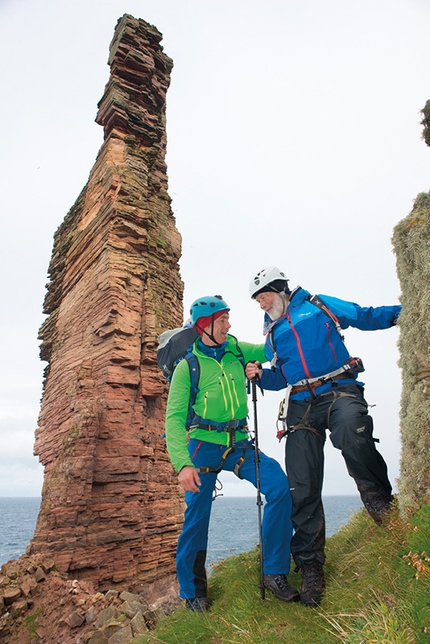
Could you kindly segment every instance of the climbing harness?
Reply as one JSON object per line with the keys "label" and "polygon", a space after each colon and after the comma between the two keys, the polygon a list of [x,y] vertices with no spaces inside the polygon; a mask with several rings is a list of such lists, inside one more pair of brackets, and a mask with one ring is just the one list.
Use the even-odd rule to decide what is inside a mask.
{"label": "climbing harness", "polygon": [[[223,429],[218,429],[222,423],[216,424],[209,424],[193,426],[192,429],[198,428],[207,430],[208,431],[226,431],[229,435],[228,444],[222,455],[218,466],[213,468],[208,466],[195,466],[198,474],[213,473],[217,474],[222,471],[225,462],[228,456],[238,448],[236,438],[236,431],[247,431],[247,426],[243,423],[247,421],[245,419],[241,421],[234,420],[224,424],[225,425]],[[249,444],[239,446],[243,453],[239,456],[238,460],[233,469],[234,474],[241,479],[240,471],[246,459],[246,450],[250,449],[254,449],[254,442],[252,439]],[[203,441],[200,441],[195,451],[199,449]]]}
{"label": "climbing harness", "polygon": [[[337,380],[348,377],[348,372],[358,373],[364,370],[362,362],[360,358],[349,358],[343,366],[325,375],[307,379],[303,379],[292,385],[287,386],[284,397],[281,401],[278,411],[278,418],[276,423],[277,427],[277,437],[280,441],[287,432],[287,419],[290,395],[308,390],[312,399],[317,398],[314,389],[336,379]],[[279,429],[279,423],[282,423],[282,429]]]}
{"label": "climbing harness", "polygon": [[[330,395],[334,397],[327,411],[327,425],[329,428],[330,421],[330,417],[333,406],[337,400],[343,397],[349,397],[356,398],[355,394],[339,391],[329,391],[318,395],[319,396],[314,395],[311,399],[302,418],[298,424],[290,427],[288,425],[286,415],[278,418],[277,423],[277,438],[281,441],[283,437],[291,434],[298,430],[304,429],[310,431],[320,438],[325,443],[325,436],[312,427],[307,421],[314,401],[318,398],[326,397]],[[284,401],[282,401],[280,406],[282,406]],[[280,422],[283,424],[279,427]]]}

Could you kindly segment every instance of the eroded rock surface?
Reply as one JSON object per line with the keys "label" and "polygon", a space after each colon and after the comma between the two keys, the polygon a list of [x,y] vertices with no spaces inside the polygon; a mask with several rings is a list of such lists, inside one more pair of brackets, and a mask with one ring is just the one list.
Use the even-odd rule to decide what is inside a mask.
{"label": "eroded rock surface", "polygon": [[102,593],[96,590],[92,583],[68,578],[57,570],[53,561],[44,559],[39,555],[24,555],[17,561],[13,560],[2,566],[0,573],[0,641],[4,644],[93,644],[119,644],[127,642],[151,629],[159,620],[176,607],[176,601],[172,594],[170,602],[164,602],[163,608],[156,604],[150,604],[150,594],[143,596],[124,591],[112,590]]}

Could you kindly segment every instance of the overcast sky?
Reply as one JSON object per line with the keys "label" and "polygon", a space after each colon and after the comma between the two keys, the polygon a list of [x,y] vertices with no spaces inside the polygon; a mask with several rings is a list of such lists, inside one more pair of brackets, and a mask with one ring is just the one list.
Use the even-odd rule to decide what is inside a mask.
{"label": "overcast sky", "polygon": [[[93,121],[109,75],[108,52],[117,20],[126,12],[155,25],[163,34],[164,51],[175,61],[167,98],[168,172],[172,205],[183,240],[181,274],[185,284],[185,309],[199,295],[221,293],[231,306],[232,332],[243,340],[262,341],[262,315],[247,293],[251,276],[266,265],[278,265],[289,275],[291,285],[373,306],[398,303],[400,293],[391,241],[393,227],[410,212],[416,194],[430,190],[430,152],[421,138],[420,112],[428,98],[430,0],[75,0],[0,0],[1,147],[0,152],[1,216],[0,252],[1,324],[0,496],[39,496],[44,472],[32,452],[40,402],[44,363],[39,360],[38,334],[54,234],[85,184],[103,140],[102,128]],[[366,397],[372,408],[379,448],[386,459],[393,485],[398,474],[400,449],[398,412],[401,383],[397,351],[398,329],[370,333],[347,330],[346,337],[351,354],[361,356],[365,365]],[[282,392],[270,393],[257,403],[260,447],[283,463],[284,446],[275,439],[275,418]],[[357,494],[339,453],[327,441],[325,494]],[[252,486],[225,475],[225,494],[254,494]]]}

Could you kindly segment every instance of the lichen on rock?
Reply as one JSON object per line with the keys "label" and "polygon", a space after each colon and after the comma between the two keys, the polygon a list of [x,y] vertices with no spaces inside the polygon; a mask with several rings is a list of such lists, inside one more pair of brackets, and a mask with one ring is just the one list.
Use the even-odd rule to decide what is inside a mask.
{"label": "lichen on rock", "polygon": [[408,216],[398,223],[394,230],[393,243],[397,259],[397,271],[401,287],[402,312],[400,318],[400,337],[399,341],[400,357],[399,364],[402,370],[402,394],[400,416],[402,447],[399,483],[399,506],[404,514],[409,509],[416,510],[422,498],[430,493],[429,455],[430,451],[430,315],[430,193],[420,193],[415,200],[412,210]]}

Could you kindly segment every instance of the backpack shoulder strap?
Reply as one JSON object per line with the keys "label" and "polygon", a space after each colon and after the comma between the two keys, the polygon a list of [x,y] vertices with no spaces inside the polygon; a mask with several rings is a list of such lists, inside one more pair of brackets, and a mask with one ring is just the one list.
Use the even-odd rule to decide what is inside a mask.
{"label": "backpack shoulder strap", "polygon": [[200,364],[198,359],[196,355],[195,355],[190,349],[184,358],[189,366],[190,378],[190,394],[188,411],[187,420],[187,428],[195,416],[195,413],[193,408],[199,388],[198,387],[200,375]]}
{"label": "backpack shoulder strap", "polygon": [[196,396],[199,390],[198,386],[200,374],[200,366],[199,361],[196,355],[190,350],[185,357],[189,367],[190,375],[191,390],[190,401],[194,404]]}
{"label": "backpack shoulder strap", "polygon": [[309,295],[307,298],[313,305],[317,307],[325,313],[333,322],[340,337],[344,342],[344,336],[338,319],[328,308],[324,302],[319,296],[315,295]]}

